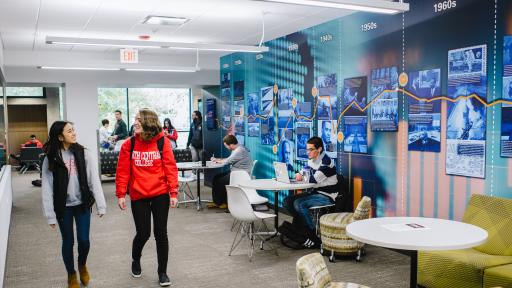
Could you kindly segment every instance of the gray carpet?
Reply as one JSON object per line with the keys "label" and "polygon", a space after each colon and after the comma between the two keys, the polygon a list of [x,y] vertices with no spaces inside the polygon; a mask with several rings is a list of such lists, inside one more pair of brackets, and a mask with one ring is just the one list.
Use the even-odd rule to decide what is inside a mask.
{"label": "gray carpet", "polygon": [[[291,250],[280,245],[278,241],[272,241],[278,247],[278,257],[271,251],[256,250],[252,263],[247,260],[246,244],[236,249],[233,256],[227,255],[234,236],[230,231],[232,220],[230,214],[217,210],[204,210],[198,213],[193,206],[171,209],[168,227],[171,246],[168,273],[174,283],[173,287],[297,287],[296,280],[295,263],[298,258],[315,250]],[[47,224],[42,214],[40,188],[30,186],[30,181],[38,177],[36,173],[20,175],[13,171],[14,206],[8,250],[6,276],[4,287],[66,287],[66,274],[60,251],[61,240],[58,228],[52,230]],[[108,205],[107,215],[103,218],[93,217],[91,229],[91,250],[89,255],[88,264],[92,279],[89,287],[158,287],[156,272],[156,252],[153,236],[148,242],[143,252],[142,262],[143,278],[135,279],[130,276],[131,252],[131,244],[134,233],[134,227],[130,210],[121,211],[117,208],[113,182],[103,185]],[[351,259],[343,259],[331,264],[325,259],[333,280],[354,282],[373,287],[388,288],[408,287],[409,275],[409,264],[408,257],[386,249],[368,246],[366,256],[360,264]],[[209,199],[211,193],[209,189],[205,187],[204,196]]]}

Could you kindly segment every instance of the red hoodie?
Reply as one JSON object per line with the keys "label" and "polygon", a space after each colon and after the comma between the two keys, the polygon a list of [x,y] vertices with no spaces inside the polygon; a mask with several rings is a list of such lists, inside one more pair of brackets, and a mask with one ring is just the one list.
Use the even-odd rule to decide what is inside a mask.
{"label": "red hoodie", "polygon": [[139,135],[135,135],[135,144],[130,164],[130,156],[131,142],[129,137],[121,146],[116,173],[116,196],[119,198],[125,197],[127,190],[129,190],[131,201],[147,198],[152,198],[166,193],[170,194],[171,198],[176,198],[178,189],[178,171],[169,140],[164,141],[162,154],[163,160],[161,159],[157,144],[158,139],[165,136],[163,132],[148,141],[142,140]]}

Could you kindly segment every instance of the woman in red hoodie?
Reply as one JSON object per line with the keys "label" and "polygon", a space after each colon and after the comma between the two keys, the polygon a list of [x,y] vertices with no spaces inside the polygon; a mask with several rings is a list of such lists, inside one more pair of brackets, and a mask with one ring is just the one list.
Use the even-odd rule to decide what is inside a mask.
{"label": "woman in red hoodie", "polygon": [[[167,267],[169,246],[167,234],[167,223],[169,206],[175,207],[177,202],[178,174],[176,163],[172,151],[170,141],[165,137],[156,113],[148,109],[140,109],[136,116],[134,123],[134,136],[123,143],[120,151],[116,175],[116,194],[119,206],[122,210],[126,209],[125,195],[129,192],[131,207],[136,229],[136,233],[132,247],[132,274],[136,279],[142,276],[140,261],[142,250],[151,233],[151,215],[153,215],[154,234],[156,243],[158,262],[158,275],[160,286],[169,286],[171,283],[167,274]],[[160,146],[162,150],[158,151]]]}
{"label": "woman in red hoodie", "polygon": [[175,128],[172,124],[170,119],[169,118],[165,118],[163,122],[163,127],[164,135],[171,140],[171,144],[173,149],[175,149],[177,146],[176,142],[178,138],[178,134],[176,129]]}

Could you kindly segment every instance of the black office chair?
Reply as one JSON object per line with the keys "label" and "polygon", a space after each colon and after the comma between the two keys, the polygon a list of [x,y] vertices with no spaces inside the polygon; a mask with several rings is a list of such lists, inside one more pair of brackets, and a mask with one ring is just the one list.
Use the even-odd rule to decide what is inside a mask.
{"label": "black office chair", "polygon": [[35,168],[39,171],[41,171],[41,168],[39,163],[40,161],[40,156],[43,152],[43,148],[33,147],[25,147],[21,149],[20,156],[20,163],[22,167],[20,170],[20,173],[23,174],[31,168]]}

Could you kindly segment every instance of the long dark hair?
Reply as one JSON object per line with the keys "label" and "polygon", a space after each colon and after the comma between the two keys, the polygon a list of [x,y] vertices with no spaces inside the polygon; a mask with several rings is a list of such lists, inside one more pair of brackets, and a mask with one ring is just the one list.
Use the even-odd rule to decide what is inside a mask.
{"label": "long dark hair", "polygon": [[[73,123],[68,121],[55,121],[51,126],[49,133],[48,139],[44,145],[43,150],[47,157],[48,158],[49,170],[53,171],[56,163],[55,163],[57,159],[62,159],[61,153],[60,151],[63,147],[62,141],[59,140],[59,136],[63,134],[64,127],[68,124],[74,125]],[[72,148],[79,147],[84,148],[80,144],[74,143],[69,147]]]}
{"label": "long dark hair", "polygon": [[[163,122],[163,127],[164,129],[175,130],[174,126],[172,124],[171,120],[169,118],[165,118]],[[166,123],[169,123],[169,128],[166,127]]]}
{"label": "long dark hair", "polygon": [[197,124],[200,124],[202,121],[202,115],[200,111],[197,110],[192,113],[196,114],[197,118],[196,120],[193,121]]}

